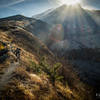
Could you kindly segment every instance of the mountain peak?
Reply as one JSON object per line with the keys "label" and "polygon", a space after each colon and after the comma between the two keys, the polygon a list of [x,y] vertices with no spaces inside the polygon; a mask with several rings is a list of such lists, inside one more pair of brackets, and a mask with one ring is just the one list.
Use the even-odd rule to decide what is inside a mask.
{"label": "mountain peak", "polygon": [[23,15],[19,14],[14,16],[12,17],[26,17]]}
{"label": "mountain peak", "polygon": [[67,7],[70,6],[68,7],[74,6],[72,7],[76,6],[81,7],[81,5],[82,4],[78,3],[74,5],[70,5],[64,4],[59,7]]}
{"label": "mountain peak", "polygon": [[17,15],[11,16],[3,18],[0,19],[0,21],[4,21],[15,20],[15,21],[19,20],[20,21],[30,19],[28,20],[33,20],[33,18],[27,17],[19,14]]}

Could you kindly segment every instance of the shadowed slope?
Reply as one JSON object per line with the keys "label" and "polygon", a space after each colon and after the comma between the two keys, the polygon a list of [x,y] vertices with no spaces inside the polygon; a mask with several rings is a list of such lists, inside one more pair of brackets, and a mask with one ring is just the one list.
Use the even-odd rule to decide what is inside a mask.
{"label": "shadowed slope", "polygon": [[[75,72],[71,69],[71,65],[66,63],[62,63],[63,68],[62,66],[59,70],[57,70],[58,64],[55,65],[56,62],[61,61],[54,57],[54,56],[50,50],[40,40],[35,36],[31,33],[27,31],[18,25],[14,25],[14,21],[12,24],[7,22],[7,24],[5,21],[5,25],[3,24],[1,24],[0,33],[0,38],[4,41],[8,43],[10,43],[16,48],[20,48],[21,50],[20,64],[18,68],[13,68],[14,69],[14,72],[11,71],[12,78],[11,79],[10,78],[8,83],[3,90],[4,91],[1,91],[0,99],[9,100],[7,99],[14,100],[23,100],[21,99],[28,100],[72,100],[84,100],[89,99],[87,100],[92,100],[90,94],[91,93],[87,93],[85,89],[89,87],[80,82],[80,80]],[[11,57],[11,60],[9,59],[8,58],[6,63],[10,63],[11,61],[15,61],[12,55],[8,55]],[[61,80],[63,81],[57,81],[62,77],[58,77],[58,79],[56,80],[54,79],[59,75],[63,75],[64,79]],[[47,61],[46,62],[42,61],[42,57],[44,56],[47,57]],[[39,71],[38,72],[38,67],[41,70]],[[31,65],[31,62],[33,62],[33,65]],[[8,67],[12,69],[12,68],[12,66]],[[5,63],[2,63],[2,67],[4,64]],[[5,76],[9,75],[7,74],[8,75],[3,75]],[[55,81],[55,86],[54,84]]]}

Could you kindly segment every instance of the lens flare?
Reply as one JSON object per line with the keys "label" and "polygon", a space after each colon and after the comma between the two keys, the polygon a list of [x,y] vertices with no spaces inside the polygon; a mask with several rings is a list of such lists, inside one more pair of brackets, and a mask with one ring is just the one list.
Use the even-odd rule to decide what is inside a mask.
{"label": "lens flare", "polygon": [[63,4],[70,5],[75,5],[80,3],[80,0],[61,0],[59,1]]}

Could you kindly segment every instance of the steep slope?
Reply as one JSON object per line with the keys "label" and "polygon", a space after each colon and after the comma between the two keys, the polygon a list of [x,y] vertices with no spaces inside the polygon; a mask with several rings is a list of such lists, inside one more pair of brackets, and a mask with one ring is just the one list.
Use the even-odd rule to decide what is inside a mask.
{"label": "steep slope", "polygon": [[[54,25],[54,29],[51,30],[54,30],[56,26],[57,28],[58,26],[58,31],[62,30],[63,31],[59,33],[62,34],[58,37],[63,36],[63,38],[61,42],[58,38],[59,43],[57,43],[57,46],[59,46],[58,50],[60,47],[65,48],[69,50],[70,49],[79,49],[81,45],[82,47],[83,45],[89,48],[99,48],[100,46],[99,44],[100,40],[99,42],[100,33],[99,35],[100,31],[99,32],[100,24],[100,14],[99,16],[100,11],[89,11],[84,9],[79,5],[77,5],[73,7],[74,6],[68,6],[64,5],[62,6],[58,8],[57,8],[49,13],[48,13],[43,17],[42,18],[37,17],[38,18],[50,24],[53,24]],[[59,30],[59,27],[63,27],[61,28]],[[64,45],[64,47],[63,47],[60,45]],[[60,24],[59,26],[56,24]]]}
{"label": "steep slope", "polygon": [[[10,99],[11,100],[54,100],[67,100],[65,99],[72,100],[92,100],[90,93],[87,93],[87,91],[90,92],[89,87],[84,85],[85,84],[81,83],[76,74],[77,73],[74,73],[70,66],[71,65],[64,65],[68,68],[66,70],[63,63],[62,65],[64,66],[59,71],[64,78],[65,79],[61,81],[57,81],[54,83],[52,83],[54,77],[51,75],[55,75],[55,73],[58,75],[57,70],[58,68],[56,67],[55,68],[56,71],[54,72],[54,66],[59,66],[58,65],[60,64],[54,65],[55,62],[56,64],[56,60],[55,58],[49,49],[36,37],[31,33],[18,26],[19,27],[17,27],[10,23],[11,24],[6,23],[6,25],[3,25],[2,23],[2,27],[0,27],[0,40],[8,44],[10,43],[15,49],[18,48],[22,49],[21,50],[21,56],[20,61],[18,65],[16,65],[16,56],[15,58],[11,51],[7,54],[9,55],[5,62],[4,63],[0,63],[0,68],[2,69],[6,68],[2,74],[0,80],[1,83],[0,83],[2,87],[0,87],[0,99],[6,100]],[[44,56],[48,58],[47,63],[43,60],[42,62],[41,60],[42,56]],[[1,84],[5,83],[4,84],[4,85]],[[5,66],[7,67],[2,67]],[[48,67],[51,66],[53,67]],[[60,79],[61,75],[59,78]],[[42,73],[41,71],[42,69]],[[6,72],[7,70],[7,74]]]}
{"label": "steep slope", "polygon": [[[8,21],[7,23],[1,22],[0,27],[1,30],[5,32],[7,32],[7,37],[9,37],[9,39],[13,42],[14,42],[18,45],[20,45],[20,41],[22,46],[25,50],[26,49],[30,50],[30,48],[34,50],[33,51],[37,52],[36,51],[38,52],[38,48],[42,49],[40,51],[45,53],[46,55],[46,51],[48,51],[47,54],[50,54],[50,52],[46,46],[35,36],[31,33],[27,31],[20,27],[19,27],[20,25],[19,22],[17,26],[16,24],[18,23],[14,22],[16,23],[12,22],[12,23]],[[30,46],[27,48],[25,48],[25,44],[26,45]],[[1,32],[1,33],[3,37],[3,32]],[[33,43],[34,45],[35,46],[32,45]],[[3,40],[2,37],[1,39]]]}
{"label": "steep slope", "polygon": [[3,22],[0,24],[4,24],[9,23],[7,24],[12,24],[17,27],[20,27],[32,33],[39,38],[44,41],[45,41],[46,36],[49,34],[49,31],[51,27],[50,25],[42,21],[34,19],[35,18],[31,18],[20,15],[14,15],[16,16],[12,16],[5,18],[0,19],[0,22]]}
{"label": "steep slope", "polygon": [[[100,78],[96,76],[100,76],[100,60],[99,62],[100,54],[100,44],[99,46],[100,40],[100,13],[99,9],[98,11],[93,10],[91,11],[84,9],[79,5],[73,6],[68,6],[64,5],[62,6],[57,8],[44,16],[43,17],[39,16],[37,18],[42,20],[48,23],[53,25],[53,27],[51,30],[51,34],[49,35],[49,39],[47,43],[47,46],[58,56],[65,58],[66,59],[64,60],[69,59],[72,64],[75,65],[75,69],[77,69],[80,77],[86,82],[89,84],[91,84],[97,88],[98,89],[100,88],[99,83],[100,85]],[[34,19],[34,16],[33,17]]]}

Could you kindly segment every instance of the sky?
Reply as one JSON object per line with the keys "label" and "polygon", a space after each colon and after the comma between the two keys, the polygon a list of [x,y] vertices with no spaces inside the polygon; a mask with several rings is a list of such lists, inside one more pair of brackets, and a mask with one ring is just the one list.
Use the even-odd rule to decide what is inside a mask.
{"label": "sky", "polygon": [[[25,16],[31,17],[32,16],[36,14],[42,13],[43,12],[49,9],[54,8],[58,6],[59,6],[60,2],[59,4],[58,0],[0,0],[0,18],[1,18],[14,15],[21,14]],[[96,9],[100,9],[100,0],[81,0],[81,5],[86,8]]]}

